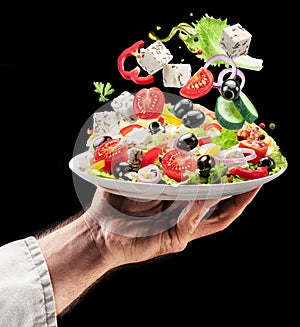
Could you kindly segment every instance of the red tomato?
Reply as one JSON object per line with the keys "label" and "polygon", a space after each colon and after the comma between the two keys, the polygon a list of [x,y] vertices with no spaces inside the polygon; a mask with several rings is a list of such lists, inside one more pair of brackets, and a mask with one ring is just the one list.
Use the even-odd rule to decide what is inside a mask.
{"label": "red tomato", "polygon": [[162,167],[163,171],[168,177],[173,179],[178,182],[186,180],[189,177],[184,172],[189,171],[194,172],[197,168],[197,161],[188,153],[190,152],[180,149],[174,149],[169,151],[163,156],[162,161]]}
{"label": "red tomato", "polygon": [[149,165],[150,164],[154,164],[158,161],[159,157],[159,156],[162,152],[162,148],[158,146],[156,147],[155,147],[146,152],[143,157],[140,166],[140,168],[142,168]]}
{"label": "red tomato", "polygon": [[188,81],[180,90],[179,93],[183,96],[190,99],[195,99],[203,96],[209,92],[212,89],[214,81],[214,77],[213,75],[207,68],[201,67]]}
{"label": "red tomato", "polygon": [[159,88],[155,87],[149,88],[143,88],[136,93],[133,102],[133,107],[136,115],[141,119],[153,119],[159,117],[163,111],[163,109],[165,102],[165,97],[163,92]]}
{"label": "red tomato", "polygon": [[95,150],[94,154],[94,158],[95,162],[102,160],[103,160],[105,165],[102,169],[110,173],[115,164],[125,161],[126,162],[128,161],[128,157],[127,146],[119,139],[111,139],[104,142],[98,146]]}
{"label": "red tomato", "polygon": [[128,133],[130,132],[135,128],[142,128],[144,127],[138,124],[131,124],[129,125],[124,127],[120,130],[120,134],[124,136]]}
{"label": "red tomato", "polygon": [[254,165],[258,163],[261,158],[265,157],[268,149],[268,145],[264,141],[257,139],[251,140],[253,139],[248,138],[247,140],[243,140],[239,142],[239,147],[245,148],[249,148],[254,150],[257,156],[253,160],[249,161],[254,164]]}

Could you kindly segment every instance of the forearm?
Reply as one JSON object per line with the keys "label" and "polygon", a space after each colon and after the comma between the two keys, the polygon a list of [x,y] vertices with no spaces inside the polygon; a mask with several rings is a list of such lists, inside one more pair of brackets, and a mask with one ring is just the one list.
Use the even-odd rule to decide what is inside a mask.
{"label": "forearm", "polygon": [[101,228],[95,224],[94,226],[87,226],[83,215],[78,218],[65,225],[55,229],[51,232],[38,237],[38,241],[47,263],[53,287],[55,298],[57,316],[61,313],[75,301],[99,279],[103,275],[113,267],[108,264],[105,258],[101,256],[99,249],[95,245],[90,228]]}

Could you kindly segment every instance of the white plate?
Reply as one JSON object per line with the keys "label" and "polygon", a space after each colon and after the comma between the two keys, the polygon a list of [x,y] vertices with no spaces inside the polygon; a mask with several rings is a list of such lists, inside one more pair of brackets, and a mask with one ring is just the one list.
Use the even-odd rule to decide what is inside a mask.
{"label": "white plate", "polygon": [[277,173],[263,178],[236,183],[220,184],[190,185],[173,186],[162,184],[150,184],[135,182],[131,182],[105,178],[95,177],[90,175],[84,171],[84,167],[88,167],[89,163],[90,153],[87,151],[73,157],[70,161],[69,164],[70,169],[76,174],[85,180],[95,185],[103,188],[108,192],[132,198],[144,200],[156,199],[163,200],[202,200],[234,195],[243,193],[251,190],[261,185],[271,181],[280,176],[286,170],[283,169]]}

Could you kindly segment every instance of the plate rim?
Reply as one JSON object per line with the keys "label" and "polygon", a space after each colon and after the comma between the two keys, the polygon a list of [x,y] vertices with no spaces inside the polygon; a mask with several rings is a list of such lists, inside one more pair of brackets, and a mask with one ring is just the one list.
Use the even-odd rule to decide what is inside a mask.
{"label": "plate rim", "polygon": [[[86,151],[73,156],[69,162],[69,167],[71,171],[86,181],[103,188],[110,193],[117,194],[124,196],[134,197],[141,199],[150,199],[150,194],[146,195],[136,192],[124,191],[123,187],[129,184],[132,191],[134,186],[141,191],[141,188],[146,189],[150,187],[153,189],[157,189],[160,193],[157,197],[157,199],[168,200],[178,200],[178,194],[187,199],[207,199],[207,196],[199,196],[195,195],[195,191],[203,190],[203,193],[208,193],[208,191],[216,190],[222,186],[223,190],[222,190],[225,195],[235,195],[247,192],[259,186],[269,182],[275,179],[281,175],[286,171],[287,167],[283,168],[276,173],[268,176],[257,179],[234,183],[212,184],[201,184],[197,185],[193,184],[181,185],[177,186],[161,184],[148,184],[140,182],[132,182],[101,177],[92,176],[80,169],[76,164],[79,158],[86,156],[90,156],[90,151]],[[102,184],[116,184],[121,186],[122,190],[119,190],[115,188],[110,188]],[[238,191],[232,192],[241,182],[245,186],[241,192]],[[167,191],[172,190],[171,194],[162,194],[162,191]],[[185,193],[180,193],[183,189]],[[189,190],[192,193],[188,193]]]}

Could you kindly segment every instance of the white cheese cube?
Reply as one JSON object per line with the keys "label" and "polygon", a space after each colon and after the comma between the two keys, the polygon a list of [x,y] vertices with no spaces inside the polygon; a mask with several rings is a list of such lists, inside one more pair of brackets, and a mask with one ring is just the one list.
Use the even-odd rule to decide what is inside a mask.
{"label": "white cheese cube", "polygon": [[132,131],[127,134],[126,133],[125,142],[130,148],[133,147],[141,149],[145,148],[148,144],[152,143],[153,139],[151,134],[147,129],[141,128],[134,128]]}
{"label": "white cheese cube", "polygon": [[161,41],[156,41],[146,48],[141,48],[140,51],[140,56],[137,60],[138,64],[147,72],[151,75],[162,69],[164,65],[168,63],[172,60],[173,56],[170,52]]}
{"label": "white cheese cube", "polygon": [[191,65],[189,64],[165,64],[163,68],[163,83],[165,87],[173,87],[180,88],[184,86],[190,78],[191,76]]}
{"label": "white cheese cube", "polygon": [[117,115],[114,111],[106,111],[102,112],[95,112],[93,115],[93,133],[98,135],[101,136],[107,135],[108,136],[112,136],[116,135],[120,133],[119,121]]}
{"label": "white cheese cube", "polygon": [[249,49],[252,36],[252,35],[239,24],[237,22],[237,24],[230,26],[227,27],[222,30],[222,33],[220,41],[220,46],[224,49],[228,56],[232,58],[241,56],[242,55],[247,55]]}
{"label": "white cheese cube", "polygon": [[134,123],[138,118],[136,115],[134,111],[133,106],[134,95],[127,91],[125,91],[111,101],[111,106],[116,113],[119,119],[119,120],[123,120],[128,122],[130,123]]}

